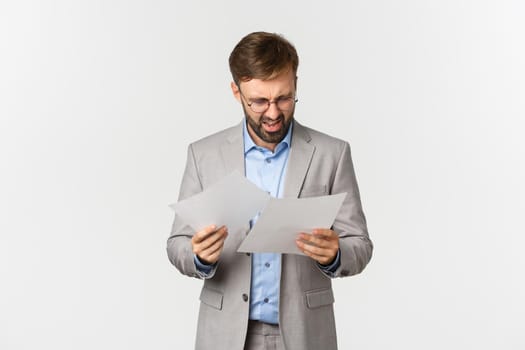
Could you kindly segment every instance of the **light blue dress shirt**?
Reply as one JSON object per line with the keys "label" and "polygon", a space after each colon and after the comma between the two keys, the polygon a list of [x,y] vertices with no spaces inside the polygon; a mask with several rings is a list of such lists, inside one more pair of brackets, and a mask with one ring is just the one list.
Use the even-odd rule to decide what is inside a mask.
{"label": "light blue dress shirt", "polygon": [[[249,134],[245,121],[244,126],[244,149],[246,178],[263,190],[269,193],[272,197],[281,198],[286,174],[286,167],[290,150],[293,122],[285,137],[276,147],[274,152],[256,145]],[[281,254],[273,253],[252,253],[252,263],[249,318],[267,323],[278,324],[279,314],[279,296],[281,261]],[[328,266],[317,264],[321,269],[330,275],[340,266],[340,253],[338,252],[335,261]],[[205,265],[194,255],[194,260],[197,268],[204,278],[211,272],[213,265]],[[250,221],[251,227],[255,224],[257,217]]]}
{"label": "light blue dress shirt", "polygon": [[[292,125],[285,137],[276,147],[274,152],[256,145],[249,134],[244,122],[244,149],[246,178],[273,197],[278,198],[282,197],[282,192],[286,171],[286,166],[290,150]],[[274,324],[278,324],[280,274],[281,268],[281,254],[271,253],[252,253],[252,260],[250,303],[250,319]],[[251,225],[255,224],[257,217],[252,220]]]}

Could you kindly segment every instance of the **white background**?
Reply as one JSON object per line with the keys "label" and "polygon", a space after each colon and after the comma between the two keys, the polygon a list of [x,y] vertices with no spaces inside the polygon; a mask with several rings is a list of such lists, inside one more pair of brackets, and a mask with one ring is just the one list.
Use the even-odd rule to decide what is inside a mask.
{"label": "white background", "polygon": [[30,1],[2,1],[0,5],[0,350],[37,349],[190,349],[193,345],[201,281],[181,276],[169,263],[164,249],[173,214],[167,205],[176,200],[189,142],[241,121],[242,112],[229,90],[228,54],[242,36],[259,29],[283,34],[295,44],[301,57],[296,118],[304,124],[350,141],[363,201],[375,250],[372,262],[362,275],[334,281],[340,349],[525,349],[524,322],[525,310],[524,251],[525,107],[525,4],[518,0],[438,0],[293,2],[279,1]]}

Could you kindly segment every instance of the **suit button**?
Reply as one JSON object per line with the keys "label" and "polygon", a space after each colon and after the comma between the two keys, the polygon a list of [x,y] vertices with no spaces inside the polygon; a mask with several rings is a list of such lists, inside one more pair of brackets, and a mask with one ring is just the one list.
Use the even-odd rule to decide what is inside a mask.
{"label": "suit button", "polygon": [[243,301],[247,302],[248,300],[248,295],[244,293],[242,296],[243,300]]}
{"label": "suit button", "polygon": [[250,253],[246,253],[247,256],[251,256],[251,254]]}

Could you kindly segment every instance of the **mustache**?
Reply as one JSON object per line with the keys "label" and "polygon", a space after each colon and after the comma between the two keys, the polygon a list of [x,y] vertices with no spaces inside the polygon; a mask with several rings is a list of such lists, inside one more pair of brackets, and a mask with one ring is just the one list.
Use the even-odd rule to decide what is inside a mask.
{"label": "mustache", "polygon": [[285,115],[281,114],[275,119],[273,119],[269,117],[265,116],[263,116],[261,117],[259,122],[262,123],[270,123],[274,122],[283,121],[284,120],[284,116]]}

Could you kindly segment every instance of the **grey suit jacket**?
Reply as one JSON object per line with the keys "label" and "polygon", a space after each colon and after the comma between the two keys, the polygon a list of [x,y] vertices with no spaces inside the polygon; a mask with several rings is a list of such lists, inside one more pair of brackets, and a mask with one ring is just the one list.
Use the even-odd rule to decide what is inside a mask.
{"label": "grey suit jacket", "polygon": [[[308,197],[349,192],[332,227],[340,236],[341,265],[334,274],[329,275],[321,270],[313,259],[306,256],[283,254],[281,259],[281,272],[279,320],[283,343],[288,350],[328,350],[337,349],[336,330],[333,311],[334,298],[330,278],[348,276],[360,273],[370,260],[373,247],[368,235],[348,143],[305,127],[295,121],[293,131],[284,189],[284,197]],[[176,216],[167,245],[169,261],[183,274],[205,280],[200,296],[200,307],[196,343],[196,350],[242,350],[244,345],[248,320],[251,271],[251,258],[249,254],[235,252],[249,230],[249,223],[241,230],[230,232],[217,265],[209,276],[202,276],[195,267],[190,239],[194,232]],[[188,149],[187,162],[178,199],[184,199],[202,191],[234,170],[244,173],[243,123],[192,143]],[[234,210],[236,203],[224,203]]]}

